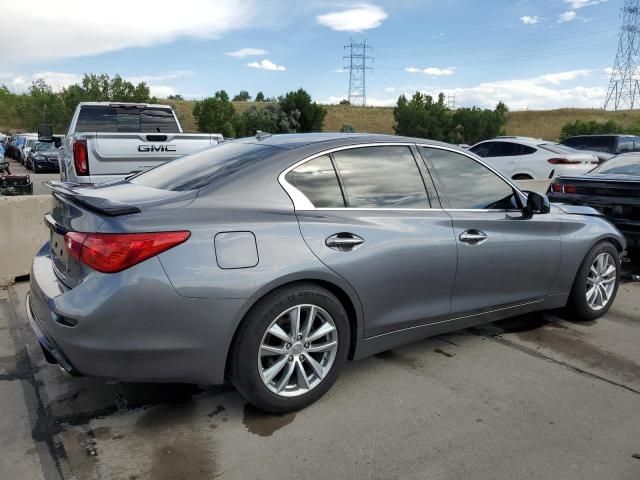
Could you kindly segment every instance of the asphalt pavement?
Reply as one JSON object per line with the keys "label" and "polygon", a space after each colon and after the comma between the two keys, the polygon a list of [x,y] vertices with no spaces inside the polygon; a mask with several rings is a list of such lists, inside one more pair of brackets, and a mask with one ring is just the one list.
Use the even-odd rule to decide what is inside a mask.
{"label": "asphalt pavement", "polygon": [[300,412],[277,416],[263,414],[248,404],[229,386],[123,384],[94,378],[74,378],[46,363],[24,316],[24,299],[29,284],[21,283],[0,291],[0,448],[0,478],[13,479],[237,479],[522,479],[639,479],[640,470],[640,283],[624,283],[610,313],[595,322],[576,323],[555,313],[529,315],[422,341],[348,365],[331,391],[317,403]]}

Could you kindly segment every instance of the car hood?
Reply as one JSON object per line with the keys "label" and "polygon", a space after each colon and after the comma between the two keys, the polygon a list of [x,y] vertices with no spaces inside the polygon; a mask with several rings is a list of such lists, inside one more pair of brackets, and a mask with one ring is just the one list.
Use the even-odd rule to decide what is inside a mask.
{"label": "car hood", "polygon": [[574,205],[562,203],[553,203],[552,205],[556,207],[566,214],[576,215],[599,216],[603,216],[601,212],[600,212],[594,208],[586,206]]}

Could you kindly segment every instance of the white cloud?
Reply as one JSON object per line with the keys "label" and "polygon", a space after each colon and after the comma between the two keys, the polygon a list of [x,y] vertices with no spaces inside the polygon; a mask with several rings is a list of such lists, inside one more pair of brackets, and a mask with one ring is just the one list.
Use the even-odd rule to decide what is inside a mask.
{"label": "white cloud", "polygon": [[62,58],[93,55],[130,47],[145,47],[170,42],[180,37],[215,38],[231,30],[245,28],[255,22],[259,15],[258,0],[229,0],[222,2],[214,0],[183,0],[179,8],[175,8],[175,2],[168,0],[110,0],[108,8],[98,2],[88,2],[81,0],[66,0],[63,9],[59,3],[46,0],[30,0],[28,9],[20,2],[2,1],[3,18],[19,18],[21,25],[29,25],[29,33],[17,39],[11,28],[0,29],[0,43],[3,47],[2,57],[5,63],[27,63],[39,60],[51,61]]}
{"label": "white cloud", "polygon": [[345,71],[344,69],[338,68],[340,69],[335,69],[331,71],[334,73],[344,73]]}
{"label": "white cloud", "polygon": [[607,2],[609,0],[565,0],[565,3],[569,4],[572,10],[573,9],[574,10],[582,8]]}
{"label": "white cloud", "polygon": [[450,95],[455,94],[457,105],[475,105],[487,108],[493,108],[500,101],[504,101],[512,110],[535,109],[545,109],[567,107],[597,108],[602,106],[606,93],[605,87],[601,86],[592,87],[579,85],[564,86],[563,83],[573,81],[580,77],[584,77],[601,71],[576,70],[575,71],[552,73],[530,78],[485,82],[473,87],[452,89],[444,89],[445,93]]}
{"label": "white cloud", "polygon": [[384,88],[385,93],[386,92],[393,93],[396,91],[396,88],[391,86],[389,87]]}
{"label": "white cloud", "polygon": [[378,6],[367,4],[360,4],[346,10],[330,12],[326,14],[316,16],[317,23],[337,31],[360,32],[379,27],[388,16],[384,9]]}
{"label": "white cloud", "polygon": [[423,73],[434,77],[441,76],[449,76],[455,74],[455,68],[453,67],[442,68],[436,67],[419,68],[415,67],[408,67],[404,70],[410,73]]}
{"label": "white cloud", "polygon": [[278,65],[274,63],[267,59],[263,59],[262,61],[258,62],[252,62],[246,65],[249,67],[259,69],[275,71],[285,71],[286,69],[284,66]]}
{"label": "white cloud", "polygon": [[[384,98],[384,99],[373,97],[367,96],[367,106],[371,106],[388,107],[395,106],[397,101],[397,97],[389,98]],[[331,96],[321,102],[323,104],[338,104],[342,101],[348,99],[344,96]]]}
{"label": "white cloud", "polygon": [[224,53],[225,55],[238,58],[244,58],[248,56],[253,56],[264,55],[268,53],[266,50],[255,48],[243,48],[238,50]]}
{"label": "white cloud", "polygon": [[526,25],[532,25],[537,24],[540,22],[540,18],[537,16],[522,16],[524,17],[520,17],[521,22]]}
{"label": "white cloud", "polygon": [[563,23],[570,22],[576,19],[577,17],[576,12],[574,11],[568,11],[564,12],[558,16],[558,23]]}
{"label": "white cloud", "polygon": [[177,70],[153,75],[148,75],[128,76],[124,78],[129,81],[133,83],[137,83],[144,82],[148,84],[153,82],[171,80],[187,77],[195,76],[195,72],[190,70]]}

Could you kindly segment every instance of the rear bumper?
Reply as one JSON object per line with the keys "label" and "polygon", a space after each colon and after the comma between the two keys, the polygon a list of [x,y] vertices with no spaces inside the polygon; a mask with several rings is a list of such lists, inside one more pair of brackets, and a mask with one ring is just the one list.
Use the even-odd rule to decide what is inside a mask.
{"label": "rear bumper", "polygon": [[69,289],[60,283],[55,274],[47,243],[35,257],[32,269],[30,291],[27,300],[27,313],[32,328],[48,359],[53,360],[70,373],[110,378],[133,382],[180,382],[210,384],[224,383],[226,358],[244,300],[231,299],[213,300],[184,298],[178,295],[169,282],[157,258],[150,259],[126,271],[115,274],[92,273],[73,289]]}

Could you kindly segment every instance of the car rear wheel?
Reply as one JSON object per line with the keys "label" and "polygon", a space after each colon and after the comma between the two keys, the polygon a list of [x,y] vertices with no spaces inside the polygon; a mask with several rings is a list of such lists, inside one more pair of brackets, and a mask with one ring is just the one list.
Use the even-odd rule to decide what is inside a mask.
{"label": "car rear wheel", "polygon": [[620,254],[614,245],[609,242],[603,242],[594,246],[586,256],[576,276],[567,307],[572,316],[578,320],[592,320],[600,317],[608,311],[614,301],[620,281]]}
{"label": "car rear wheel", "polygon": [[338,299],[328,291],[313,284],[301,284],[276,290],[259,301],[247,315],[237,334],[230,361],[230,373],[231,381],[241,394],[256,406],[268,412],[280,413],[301,409],[312,403],[326,393],[335,381],[348,355],[350,333],[346,312]]}

